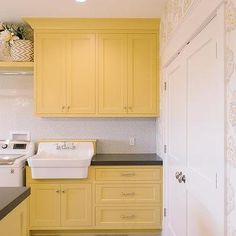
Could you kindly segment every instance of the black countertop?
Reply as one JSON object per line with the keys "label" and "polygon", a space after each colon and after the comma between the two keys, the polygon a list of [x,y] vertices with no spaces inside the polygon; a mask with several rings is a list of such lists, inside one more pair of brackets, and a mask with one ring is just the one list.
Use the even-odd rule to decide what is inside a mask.
{"label": "black countertop", "polygon": [[96,154],[93,158],[91,164],[92,165],[163,165],[163,162],[161,158],[156,154]]}
{"label": "black countertop", "polygon": [[30,188],[24,187],[0,187],[0,220],[1,220],[9,213],[14,209],[30,195]]}

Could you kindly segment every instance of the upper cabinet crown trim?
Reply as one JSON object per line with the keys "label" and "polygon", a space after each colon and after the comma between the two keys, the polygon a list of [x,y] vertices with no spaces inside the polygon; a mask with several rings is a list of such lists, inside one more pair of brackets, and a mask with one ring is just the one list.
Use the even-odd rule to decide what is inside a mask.
{"label": "upper cabinet crown trim", "polygon": [[29,18],[31,17],[25,17],[23,18],[34,30],[43,29],[68,29],[73,30],[71,29],[92,30],[116,30],[120,29],[123,30],[127,29],[140,30],[155,30],[155,31],[159,30],[160,19],[156,18],[145,19],[139,18],[48,18],[40,17],[42,18],[35,17]]}

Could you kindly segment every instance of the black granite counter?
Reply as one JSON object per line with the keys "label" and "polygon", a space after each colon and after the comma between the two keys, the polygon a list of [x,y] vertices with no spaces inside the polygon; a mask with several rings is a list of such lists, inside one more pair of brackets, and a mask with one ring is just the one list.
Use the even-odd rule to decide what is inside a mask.
{"label": "black granite counter", "polygon": [[91,165],[162,165],[163,163],[162,159],[157,155],[155,154],[98,154],[94,156],[92,160]]}
{"label": "black granite counter", "polygon": [[14,209],[23,201],[30,195],[30,188],[24,187],[0,187],[0,220],[1,220],[9,213]]}

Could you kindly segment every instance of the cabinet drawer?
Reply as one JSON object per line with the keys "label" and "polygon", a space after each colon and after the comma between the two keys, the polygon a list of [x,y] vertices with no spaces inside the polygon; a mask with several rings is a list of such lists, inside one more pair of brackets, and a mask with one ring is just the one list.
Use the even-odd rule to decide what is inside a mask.
{"label": "cabinet drawer", "polygon": [[121,203],[122,204],[126,203],[128,204],[132,203],[139,204],[145,203],[156,204],[161,204],[162,194],[162,185],[160,184],[106,184],[96,184],[96,203],[99,204],[117,204]]}
{"label": "cabinet drawer", "polygon": [[124,168],[126,169],[120,168],[97,168],[95,174],[96,172],[96,180],[99,181],[148,181],[161,181],[162,179],[162,172],[161,167],[159,168],[152,169],[136,168]]}
{"label": "cabinet drawer", "polygon": [[152,207],[97,207],[96,210],[96,224],[99,228],[110,229],[160,229],[161,227],[161,208],[159,207],[154,206]]}

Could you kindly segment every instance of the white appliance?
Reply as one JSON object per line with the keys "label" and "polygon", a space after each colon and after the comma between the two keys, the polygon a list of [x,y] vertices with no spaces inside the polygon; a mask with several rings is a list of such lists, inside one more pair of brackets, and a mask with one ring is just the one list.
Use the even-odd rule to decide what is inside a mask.
{"label": "white appliance", "polygon": [[35,151],[35,146],[33,142],[27,141],[15,141],[3,140],[5,141],[0,141],[0,187],[11,187],[24,186],[25,168],[26,159],[31,156],[34,155]]}

